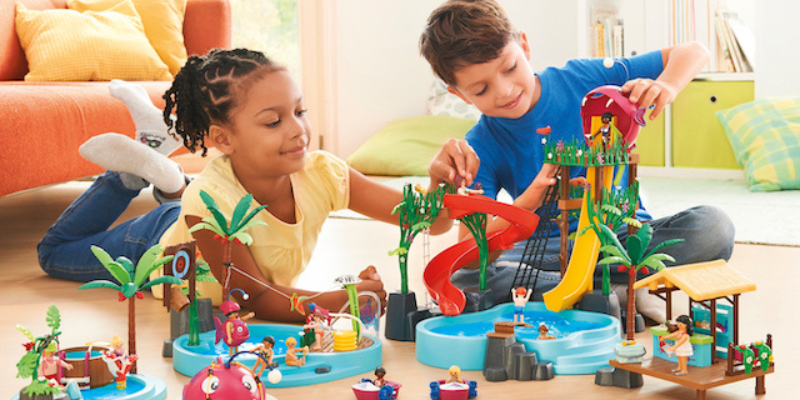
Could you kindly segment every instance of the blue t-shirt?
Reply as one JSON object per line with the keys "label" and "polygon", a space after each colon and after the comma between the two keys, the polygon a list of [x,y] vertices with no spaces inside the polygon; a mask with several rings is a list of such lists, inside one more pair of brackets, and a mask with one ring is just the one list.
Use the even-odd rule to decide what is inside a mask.
{"label": "blue t-shirt", "polygon": [[[582,99],[591,90],[604,85],[622,85],[628,80],[638,78],[656,79],[664,69],[660,50],[620,60],[628,70],[616,62],[612,68],[604,68],[602,59],[587,59],[571,60],[562,68],[551,67],[537,73],[541,88],[540,98],[533,109],[518,119],[482,116],[476,125],[464,137],[474,149],[480,159],[480,166],[475,181],[482,184],[486,196],[496,198],[500,189],[504,189],[515,199],[525,191],[542,168],[544,159],[542,139],[568,142],[575,138],[583,142],[584,138],[580,109]],[[585,175],[585,168],[571,168],[571,178]],[[536,129],[551,126],[551,133],[546,136],[536,133]]]}

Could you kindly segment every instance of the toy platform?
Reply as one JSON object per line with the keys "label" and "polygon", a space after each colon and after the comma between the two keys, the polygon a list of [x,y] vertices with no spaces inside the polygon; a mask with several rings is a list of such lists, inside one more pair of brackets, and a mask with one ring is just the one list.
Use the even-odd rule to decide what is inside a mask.
{"label": "toy platform", "polygon": [[674,374],[671,370],[676,368],[676,364],[659,358],[646,359],[640,364],[622,364],[614,360],[610,360],[610,365],[617,368],[653,377],[696,389],[697,393],[696,400],[706,400],[706,390],[739,381],[752,378],[756,379],[755,395],[766,393],[764,382],[765,375],[774,372],[774,364],[769,367],[766,372],[760,369],[755,369],[748,375],[744,373],[730,376],[726,375],[727,364],[723,361],[704,368],[690,367],[688,375],[680,376]]}

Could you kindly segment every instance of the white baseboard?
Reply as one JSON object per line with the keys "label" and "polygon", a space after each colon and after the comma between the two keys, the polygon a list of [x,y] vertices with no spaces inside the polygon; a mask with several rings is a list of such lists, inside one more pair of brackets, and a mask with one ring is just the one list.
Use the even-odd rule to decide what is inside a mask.
{"label": "white baseboard", "polygon": [[667,178],[684,178],[707,179],[737,179],[744,180],[744,170],[720,169],[682,168],[674,167],[650,167],[640,166],[638,169],[638,175],[642,177]]}

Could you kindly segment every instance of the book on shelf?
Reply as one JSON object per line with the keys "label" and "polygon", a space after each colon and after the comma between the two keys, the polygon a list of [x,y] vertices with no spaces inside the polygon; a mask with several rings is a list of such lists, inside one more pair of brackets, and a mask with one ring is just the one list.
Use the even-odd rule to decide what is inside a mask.
{"label": "book on shelf", "polygon": [[592,44],[592,57],[624,57],[624,22],[622,18],[619,18],[619,9],[613,5],[605,4],[596,4],[591,7],[590,12],[591,29],[589,31],[591,35],[590,42]]}

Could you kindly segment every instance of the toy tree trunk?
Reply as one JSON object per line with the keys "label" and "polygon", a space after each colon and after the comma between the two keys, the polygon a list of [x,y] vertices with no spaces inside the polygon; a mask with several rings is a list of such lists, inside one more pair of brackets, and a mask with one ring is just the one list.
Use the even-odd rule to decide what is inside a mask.
{"label": "toy tree trunk", "polygon": [[231,255],[233,242],[229,241],[223,246],[223,270],[221,284],[222,282],[222,297],[223,301],[228,299],[229,294],[230,290],[229,285],[229,281],[231,272],[232,262]]}
{"label": "toy tree trunk", "polygon": [[199,345],[199,322],[197,300],[196,298],[192,302],[189,307],[190,316],[189,323],[189,333],[188,346],[195,346]]}
{"label": "toy tree trunk", "polygon": [[635,293],[633,288],[636,278],[636,266],[631,265],[629,271],[627,294],[627,305],[626,328],[626,340],[634,340],[635,320]]}
{"label": "toy tree trunk", "polygon": [[[129,298],[129,310],[128,327],[129,325],[128,337],[129,355],[135,355],[136,353],[135,316],[135,299],[136,295],[134,295]],[[137,362],[138,361],[134,360],[131,366],[130,373],[135,374],[137,373]]]}

